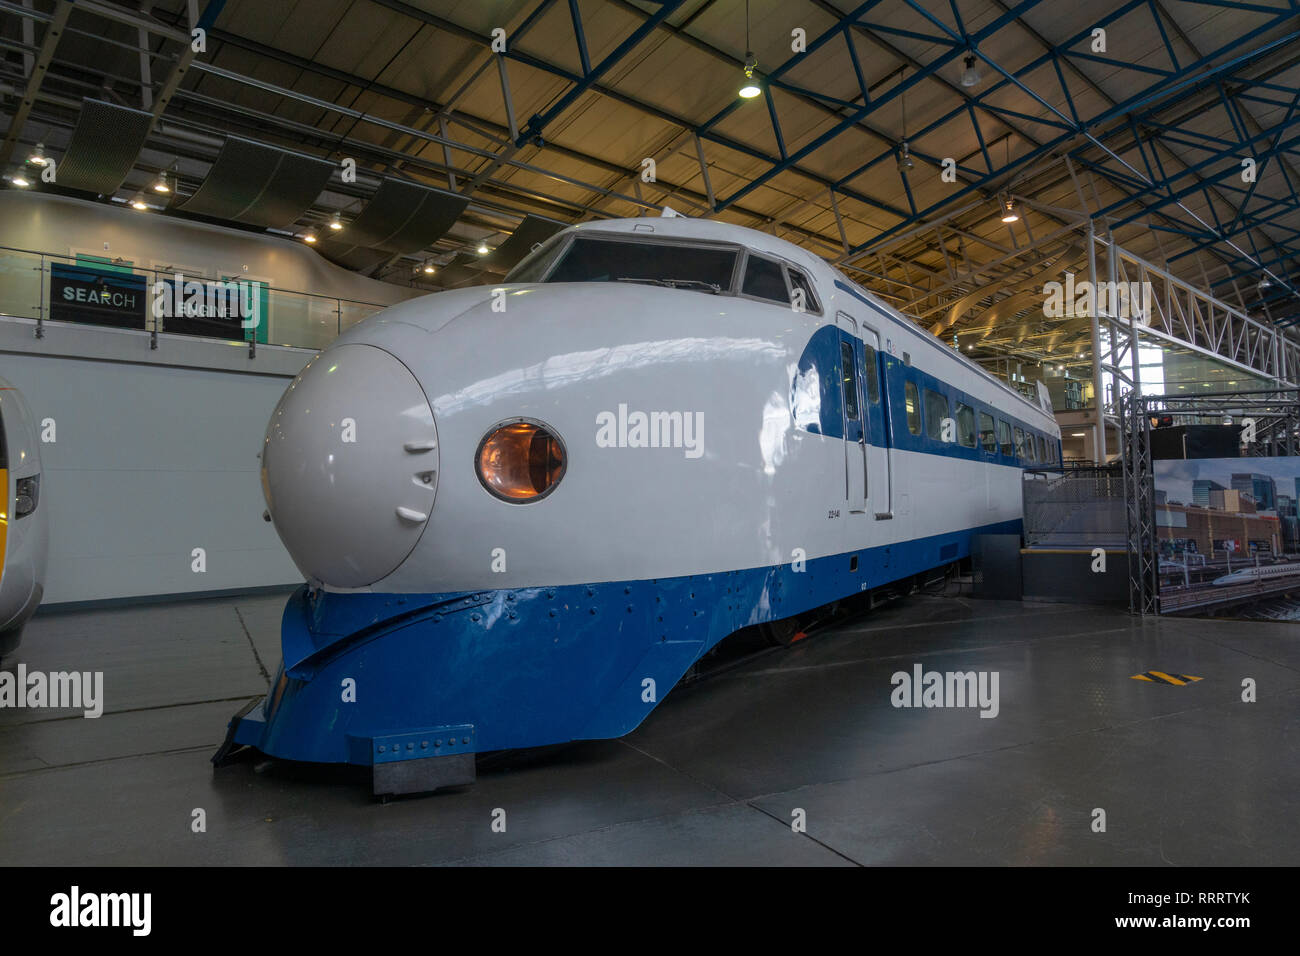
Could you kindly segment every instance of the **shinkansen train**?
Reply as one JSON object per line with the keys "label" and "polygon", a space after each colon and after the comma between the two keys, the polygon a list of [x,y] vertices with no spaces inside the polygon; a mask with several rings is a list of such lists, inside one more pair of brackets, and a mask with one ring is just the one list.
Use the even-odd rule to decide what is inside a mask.
{"label": "shinkansen train", "polygon": [[1213,585],[1223,586],[1256,582],[1263,584],[1295,576],[1300,574],[1300,563],[1287,563],[1281,564],[1254,566],[1244,568],[1216,578],[1212,581]]}
{"label": "shinkansen train", "polygon": [[552,236],[496,286],[447,291],[395,305],[352,328],[314,358],[288,388],[270,419],[260,462],[268,516],[307,582],[287,603],[282,622],[283,660],[270,694],[235,717],[216,762],[247,745],[279,759],[369,765],[377,794],[423,791],[474,780],[474,753],[624,735],[636,727],[701,656],[734,631],[761,624],[779,635],[812,609],[946,565],[969,555],[976,534],[1020,532],[1023,471],[1060,465],[1060,435],[1047,402],[1030,402],[815,256],[770,235],[722,223],[676,217],[585,223]]}
{"label": "shinkansen train", "polygon": [[20,392],[0,378],[0,485],[6,492],[5,504],[0,510],[0,657],[12,653],[19,645],[24,626],[42,600],[48,547],[47,509],[42,507],[40,496],[41,471],[37,423]]}

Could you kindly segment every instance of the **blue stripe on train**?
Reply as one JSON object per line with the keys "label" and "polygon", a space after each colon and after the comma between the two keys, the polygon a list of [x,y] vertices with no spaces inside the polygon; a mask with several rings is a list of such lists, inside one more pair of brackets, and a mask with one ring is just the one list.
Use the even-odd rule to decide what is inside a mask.
{"label": "blue stripe on train", "polygon": [[[901,450],[990,462],[1018,467],[1060,467],[1061,451],[1059,436],[1036,428],[1003,408],[988,405],[941,379],[903,362],[886,351],[876,352],[886,404],[866,402],[869,443],[879,446],[886,444],[884,428],[878,424],[885,413],[892,418],[887,425],[890,445]],[[915,412],[921,431],[913,435],[907,424],[905,386],[907,380],[918,386],[918,404],[926,387],[944,396],[949,404],[949,415],[955,417],[958,402],[969,406],[975,411],[977,427],[980,411],[1045,441],[1054,451],[1054,462],[1030,462],[1022,456],[1002,454],[1000,447],[989,453],[978,444],[969,448],[956,442],[944,442],[928,436],[924,421],[925,409],[919,406]],[[807,369],[815,368],[820,378],[822,402],[818,419],[811,428],[796,418],[796,424],[814,432],[840,438],[844,437],[840,383],[839,329],[833,325],[820,327],[810,338],[800,359],[799,370],[807,378]],[[838,279],[834,285],[869,307],[892,327],[897,321],[879,305]],[[917,343],[922,348],[948,348],[918,329],[914,332],[924,340]],[[947,357],[960,368],[965,363],[954,354]],[[972,363],[969,373],[988,375]],[[876,330],[883,335],[889,328]]]}
{"label": "blue stripe on train", "polygon": [[[929,436],[928,412],[921,397],[927,389],[943,396],[949,404],[949,416],[956,418],[958,403],[972,407],[978,436],[980,414],[988,415],[1047,442],[1056,449],[1057,463],[1052,467],[1059,467],[1060,439],[982,401],[930,374],[906,365],[893,356],[877,352],[878,369],[882,377],[879,400],[860,402],[870,445],[1023,468],[1042,467],[1014,454],[1003,454],[999,445],[990,453],[980,443],[967,447],[957,441],[945,442]],[[844,439],[844,414],[841,386],[840,336],[848,334],[830,324],[814,331],[800,357],[792,387],[791,406],[796,427],[832,438]],[[908,427],[906,382],[917,385],[915,420],[916,435]]]}
{"label": "blue stripe on train", "polygon": [[[808,560],[802,573],[788,565],[660,579],[454,593],[398,595],[322,593],[312,598],[302,587],[287,604],[282,627],[284,658],[274,689],[260,713],[240,719],[234,739],[275,756],[302,761],[370,763],[372,737],[473,726],[472,750],[482,751],[620,736],[634,729],[703,653],[740,627],[789,616],[969,555],[975,533],[1019,533],[1021,522],[1017,520]],[[355,703],[342,700],[346,681],[355,681]]]}

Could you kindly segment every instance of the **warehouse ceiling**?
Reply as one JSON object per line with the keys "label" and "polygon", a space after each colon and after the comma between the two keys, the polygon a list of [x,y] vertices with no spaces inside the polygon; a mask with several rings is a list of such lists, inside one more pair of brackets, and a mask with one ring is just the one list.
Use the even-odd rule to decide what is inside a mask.
{"label": "warehouse ceiling", "polygon": [[[7,129],[0,164],[10,169],[42,142],[49,154],[82,156],[84,184],[114,180],[122,150],[139,152],[106,201],[128,201],[166,172],[175,184],[173,208],[242,209],[232,219],[290,234],[329,236],[333,216],[345,225],[322,252],[387,280],[436,288],[488,279],[510,264],[491,254],[522,226],[529,237],[571,222],[677,211],[766,230],[815,251],[946,338],[962,332],[985,350],[1037,360],[1073,354],[1087,327],[1045,321],[1037,288],[1068,271],[1087,269],[1087,228],[1264,321],[1285,326],[1300,319],[1300,12],[1293,0],[1158,0],[1055,2],[984,0],[667,0],[217,0],[129,5],[97,0],[0,0],[0,86]],[[426,187],[417,206],[438,209],[435,229],[395,223],[401,242],[363,243],[346,232],[375,196],[392,197],[403,183]],[[325,170],[314,159],[336,167],[314,199],[295,194],[287,170]],[[284,194],[240,194],[240,162]],[[740,98],[742,68],[752,50],[760,96]],[[114,129],[142,132],[143,146],[109,148]],[[77,123],[104,110],[115,105],[121,122]],[[1008,202],[1019,218],[1002,222]]]}

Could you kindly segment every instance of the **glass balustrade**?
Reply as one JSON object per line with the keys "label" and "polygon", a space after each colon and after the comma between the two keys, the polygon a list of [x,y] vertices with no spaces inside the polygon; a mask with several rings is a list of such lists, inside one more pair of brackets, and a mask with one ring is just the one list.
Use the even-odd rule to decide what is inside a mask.
{"label": "glass balustrade", "polygon": [[180,283],[174,274],[136,268],[131,263],[88,256],[68,257],[0,247],[0,315],[44,322],[61,322],[135,329],[152,332],[318,350],[326,346],[343,331],[387,306],[278,288],[239,277],[185,277]]}
{"label": "glass balustrade", "polygon": [[14,250],[0,249],[0,314],[35,319],[40,316],[42,305],[42,259],[40,255]]}

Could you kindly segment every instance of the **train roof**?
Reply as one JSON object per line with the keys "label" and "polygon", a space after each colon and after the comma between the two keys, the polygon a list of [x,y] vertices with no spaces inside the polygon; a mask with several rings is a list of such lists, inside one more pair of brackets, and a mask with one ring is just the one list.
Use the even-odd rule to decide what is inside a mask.
{"label": "train roof", "polygon": [[598,220],[570,227],[563,232],[607,232],[649,234],[675,238],[734,243],[803,265],[811,271],[828,270],[834,280],[847,286],[850,294],[867,300],[887,313],[918,338],[943,351],[947,356],[985,378],[1024,405],[1056,422],[1053,414],[1006,383],[960,352],[947,346],[905,314],[887,303],[827,261],[790,242],[749,227],[712,220],[679,216],[672,216]]}

